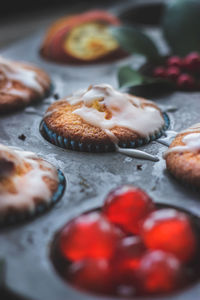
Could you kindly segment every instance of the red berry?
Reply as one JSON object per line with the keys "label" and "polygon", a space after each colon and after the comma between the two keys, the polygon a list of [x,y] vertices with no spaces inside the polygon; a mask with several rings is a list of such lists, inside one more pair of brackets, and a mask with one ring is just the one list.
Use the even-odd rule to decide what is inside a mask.
{"label": "red berry", "polygon": [[81,261],[73,262],[68,269],[67,278],[75,286],[85,290],[90,291],[97,293],[108,293],[106,294],[112,293],[113,287],[112,278],[112,274],[110,265],[108,261],[103,259],[86,259]]}
{"label": "red berry", "polygon": [[154,205],[151,199],[145,192],[138,188],[128,185],[124,185],[110,192],[108,195],[103,208],[104,213],[109,220],[115,224],[119,225],[125,232],[137,234],[139,232],[141,223],[144,218],[151,212],[155,209]]}
{"label": "red berry", "polygon": [[68,259],[74,261],[83,259],[88,258],[110,258],[114,250],[116,245],[119,240],[123,235],[121,231],[109,222],[108,220],[98,213],[93,212],[88,214],[82,215],[75,219],[71,222],[65,226],[60,235],[60,250],[63,256]]}
{"label": "red berry", "polygon": [[141,260],[140,265],[137,272],[138,280],[139,285],[142,293],[154,294],[165,293],[173,291],[179,287],[181,282],[182,277],[181,266],[179,260],[172,255],[159,250],[155,250],[145,254]]}
{"label": "red berry", "polygon": [[177,84],[178,88],[186,90],[191,90],[195,88],[195,81],[193,77],[191,75],[187,74],[182,74],[178,77],[177,82]]}
{"label": "red berry", "polygon": [[169,67],[166,71],[166,78],[170,80],[176,80],[180,74],[180,69],[176,67]]}
{"label": "red berry", "polygon": [[172,56],[168,58],[167,61],[167,65],[170,67],[175,67],[180,68],[182,65],[182,61],[180,57],[176,56]]}
{"label": "red berry", "polygon": [[161,78],[165,78],[166,76],[166,69],[164,67],[160,66],[158,67],[156,67],[153,71],[153,76],[156,77]]}
{"label": "red berry", "polygon": [[152,249],[159,249],[170,253],[176,256],[180,260],[184,262],[188,261],[192,259],[196,249],[196,239],[192,227],[188,218],[185,214],[174,209],[162,209],[154,212],[150,214],[143,224],[141,232],[144,242],[147,248]]}
{"label": "red berry", "polygon": [[199,53],[195,52],[188,54],[185,58],[183,62],[183,67],[187,70],[191,72],[195,72],[200,71],[200,57]]}

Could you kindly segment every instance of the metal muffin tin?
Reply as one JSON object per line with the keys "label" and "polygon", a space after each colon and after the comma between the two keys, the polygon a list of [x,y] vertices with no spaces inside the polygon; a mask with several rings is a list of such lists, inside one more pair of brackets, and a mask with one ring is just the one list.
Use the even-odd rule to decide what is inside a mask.
{"label": "metal muffin tin", "polygon": [[[113,188],[121,184],[128,183],[136,185],[143,189],[158,203],[176,206],[200,218],[200,210],[199,193],[187,188],[176,181],[169,175],[165,168],[165,162],[162,158],[162,154],[166,147],[156,142],[140,148],[159,157],[160,161],[155,163],[148,161],[130,158],[117,153],[87,153],[65,150],[49,143],[40,135],[39,127],[43,113],[51,101],[55,101],[53,94],[41,103],[18,112],[0,117],[0,142],[8,145],[20,147],[26,150],[34,151],[60,169],[65,175],[67,183],[65,192],[61,200],[48,212],[32,221],[0,230],[0,257],[6,260],[6,286],[13,291],[33,300],[86,300],[115,299],[108,297],[100,297],[79,291],[67,284],[59,277],[50,260],[50,248],[56,232],[67,222],[72,218],[84,212],[101,206],[107,193]],[[17,43],[0,53],[6,57],[35,63],[48,72],[52,79],[54,90],[60,97],[68,95],[73,91],[93,84],[105,82],[117,87],[116,71],[118,67],[127,64],[139,64],[139,60],[130,57],[114,63],[100,64],[89,66],[76,66],[60,65],[43,60],[38,53],[39,46],[44,35],[44,30],[31,37]],[[149,98],[153,100],[164,109],[171,105],[178,109],[174,112],[169,114],[172,129],[178,131],[200,121],[200,92],[191,92],[189,93],[176,91],[171,93],[157,95],[149,94]],[[155,297],[145,297],[145,299],[195,300],[200,299],[200,283],[196,281],[193,285],[171,295]],[[124,11],[136,8],[140,5],[145,5],[145,1],[127,1],[122,4],[110,7],[110,11],[120,16]],[[166,50],[165,45],[161,39],[159,28],[145,28],[157,40],[162,51]],[[161,1],[146,1],[147,4],[160,5]],[[27,137],[24,141],[18,138],[22,133]]]}

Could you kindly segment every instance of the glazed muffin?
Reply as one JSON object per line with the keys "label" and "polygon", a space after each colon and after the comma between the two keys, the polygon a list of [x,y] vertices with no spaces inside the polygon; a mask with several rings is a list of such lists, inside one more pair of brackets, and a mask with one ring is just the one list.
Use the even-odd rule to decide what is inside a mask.
{"label": "glazed muffin", "polygon": [[51,84],[49,76],[42,70],[32,65],[20,62],[13,61],[0,57],[0,113],[4,113],[12,111],[24,107],[37,100],[41,99],[49,92]]}
{"label": "glazed muffin", "polygon": [[167,168],[172,175],[177,179],[185,184],[198,189],[200,188],[200,123],[198,123],[185,130],[176,136],[169,148],[169,150],[164,153],[164,157],[166,161]]}
{"label": "glazed muffin", "polygon": [[26,152],[21,150],[17,150],[0,144],[0,225],[4,225],[34,216],[39,213],[41,213],[48,208],[60,198],[64,189],[64,177],[60,171],[59,171],[49,163],[31,152]]}
{"label": "glazed muffin", "polygon": [[56,102],[49,107],[45,115],[41,125],[41,129],[47,139],[51,142],[61,147],[76,150],[97,152],[106,151],[115,151],[115,144],[124,147],[134,147],[142,145],[161,136],[164,130],[169,124],[168,118],[164,116],[158,107],[153,102],[124,93],[121,93],[113,89],[110,85],[104,84],[89,86],[88,89],[79,91],[70,96]]}
{"label": "glazed muffin", "polygon": [[108,30],[109,26],[120,26],[120,20],[116,17],[105,11],[97,10],[93,10],[87,12],[62,18],[53,24],[48,31],[41,47],[40,53],[46,59],[62,63],[66,63],[87,64],[95,62],[108,61],[112,61],[123,57],[127,55],[119,46],[118,42],[113,38]]}

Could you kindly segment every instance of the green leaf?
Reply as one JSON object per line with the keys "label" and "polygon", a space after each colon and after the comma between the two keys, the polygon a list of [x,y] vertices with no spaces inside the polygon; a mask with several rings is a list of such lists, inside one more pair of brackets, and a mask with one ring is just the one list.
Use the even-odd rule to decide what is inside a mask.
{"label": "green leaf", "polygon": [[197,51],[200,52],[200,0],[171,0],[166,3],[166,7],[163,15],[162,22],[163,33],[165,38],[170,46],[173,53],[178,55],[183,56],[193,51]]}
{"label": "green leaf", "polygon": [[151,61],[154,61],[158,59],[160,55],[156,46],[152,40],[145,34],[141,31],[137,29],[130,27],[126,27],[120,26],[118,27],[112,27],[111,26],[110,31],[112,35],[118,42],[122,48],[126,51],[130,53],[135,53],[140,54],[144,56]]}
{"label": "green leaf", "polygon": [[135,70],[128,66],[124,66],[120,68],[118,72],[118,78],[119,86],[125,88],[127,88],[141,85],[150,84],[158,82],[158,80],[157,79],[145,76],[138,71]]}

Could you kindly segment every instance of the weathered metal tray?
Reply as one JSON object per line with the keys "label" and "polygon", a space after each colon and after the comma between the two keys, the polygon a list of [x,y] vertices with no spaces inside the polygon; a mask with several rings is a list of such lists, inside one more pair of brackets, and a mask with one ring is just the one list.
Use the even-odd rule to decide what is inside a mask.
{"label": "weathered metal tray", "polygon": [[[31,222],[1,230],[0,235],[0,256],[6,260],[6,283],[7,287],[29,299],[38,300],[81,300],[108,299],[80,292],[68,285],[59,277],[54,268],[49,257],[51,244],[55,234],[68,220],[85,211],[101,206],[105,196],[111,189],[121,184],[130,183],[145,189],[157,203],[164,203],[182,208],[195,215],[200,217],[200,209],[199,194],[180,185],[166,171],[162,153],[167,147],[155,142],[141,148],[148,152],[157,155],[160,159],[159,163],[129,158],[118,153],[92,154],[61,149],[49,143],[40,135],[39,126],[43,113],[51,102],[55,100],[52,94],[40,104],[15,113],[0,117],[0,142],[8,145],[20,147],[26,150],[34,151],[62,170],[66,177],[67,184],[65,192],[60,202],[50,211]],[[74,90],[96,83],[106,82],[117,87],[116,70],[121,65],[135,62],[131,57],[114,63],[89,66],[63,66],[45,61],[39,57],[38,51],[44,31],[30,37],[17,43],[1,52],[1,54],[12,59],[26,60],[37,64],[49,73],[54,85],[54,93],[58,93],[60,97],[70,94]],[[171,105],[177,107],[176,111],[169,114],[172,130],[180,130],[200,121],[200,92],[174,92],[166,95],[162,94],[158,96],[151,95],[151,99],[164,108]],[[167,296],[152,298],[147,299],[195,300],[200,299],[200,283],[198,282],[193,285],[177,293]],[[145,1],[127,1],[114,6],[109,9],[119,15],[126,10],[133,9]],[[162,50],[166,51],[160,38],[159,28],[147,26],[147,30],[158,42]],[[146,1],[148,3],[159,4],[163,1]],[[23,141],[17,137],[22,134],[27,138]],[[141,164],[141,168],[136,167]]]}

